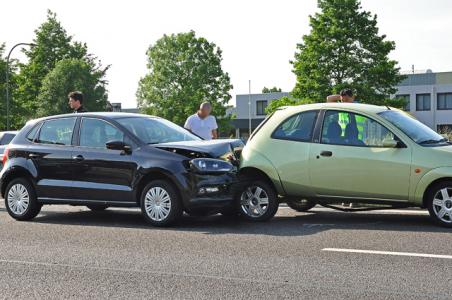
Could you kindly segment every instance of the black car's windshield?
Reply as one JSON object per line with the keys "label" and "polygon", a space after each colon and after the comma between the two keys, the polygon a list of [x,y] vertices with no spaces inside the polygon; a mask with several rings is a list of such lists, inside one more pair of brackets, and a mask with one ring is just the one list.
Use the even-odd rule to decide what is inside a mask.
{"label": "black car's windshield", "polygon": [[380,116],[387,120],[402,131],[418,144],[425,145],[439,145],[447,143],[447,139],[437,133],[422,123],[400,111],[393,110],[390,110],[379,113]]}
{"label": "black car's windshield", "polygon": [[157,118],[141,117],[126,117],[117,119],[117,121],[144,142],[148,144],[155,144],[171,142],[188,141],[194,141],[202,139],[186,130],[167,120]]}

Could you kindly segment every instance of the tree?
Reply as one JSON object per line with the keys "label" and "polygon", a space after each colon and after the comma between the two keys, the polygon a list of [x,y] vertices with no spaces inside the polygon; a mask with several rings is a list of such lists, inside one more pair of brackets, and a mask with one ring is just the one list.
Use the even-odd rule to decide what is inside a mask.
{"label": "tree", "polygon": [[6,91],[6,59],[3,57],[5,49],[5,45],[4,44],[0,44],[0,130],[5,130],[6,126],[6,95],[5,97]]}
{"label": "tree", "polygon": [[231,97],[229,92],[232,87],[228,73],[224,72],[221,67],[222,51],[214,44],[201,37],[196,37],[194,31],[169,35],[165,35],[154,44],[150,46],[147,52],[149,73],[139,81],[137,96],[139,108],[146,113],[160,116],[182,125],[188,116],[194,113],[202,102],[208,101],[212,104],[213,112],[220,119],[225,117],[227,104]]}
{"label": "tree", "polygon": [[270,88],[265,87],[262,89],[262,93],[267,93],[280,92],[282,91],[281,88],[274,87]]}
{"label": "tree", "polygon": [[304,100],[297,99],[290,97],[285,96],[278,99],[271,101],[269,105],[267,106],[265,110],[267,114],[271,114],[279,108],[285,106],[291,106],[305,104],[313,103],[314,102],[309,99],[302,99]]}
{"label": "tree", "polygon": [[67,95],[72,91],[76,90],[83,91],[84,97],[84,106],[91,111],[104,111],[107,103],[107,97],[104,77],[106,70],[94,70],[91,65],[82,59],[64,59],[57,62],[53,70],[48,73],[43,80],[37,100],[38,110],[38,116],[45,116],[71,112],[68,103]]}
{"label": "tree", "polygon": [[44,79],[54,68],[59,61],[65,59],[81,59],[91,66],[91,69],[96,70],[101,68],[100,64],[94,56],[88,53],[86,44],[72,41],[72,36],[68,35],[66,31],[58,20],[55,13],[48,11],[46,20],[35,32],[35,37],[33,40],[34,46],[29,49],[24,51],[28,59],[27,63],[21,65],[18,81],[19,86],[16,92],[15,98],[17,102],[15,107],[23,117],[21,121],[22,125],[28,119],[33,117],[38,107],[36,99],[38,98]]}
{"label": "tree", "polygon": [[399,73],[396,61],[389,59],[388,54],[395,49],[395,42],[386,40],[386,35],[379,35],[377,24],[377,16],[363,10],[359,0],[318,0],[318,6],[322,11],[310,17],[311,32],[303,37],[303,42],[297,45],[297,50],[293,64],[293,70],[298,81],[292,93],[295,98],[309,98],[319,102],[324,102],[326,97],[330,94],[337,93],[343,88],[350,87],[355,90],[357,95],[362,102],[376,104],[383,104],[390,94],[396,93],[395,87],[403,78]]}

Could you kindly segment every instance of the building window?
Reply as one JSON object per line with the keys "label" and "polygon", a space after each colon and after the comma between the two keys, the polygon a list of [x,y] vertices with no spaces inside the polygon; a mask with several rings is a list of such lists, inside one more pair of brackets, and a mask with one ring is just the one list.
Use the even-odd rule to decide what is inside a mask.
{"label": "building window", "polygon": [[452,134],[452,124],[439,124],[441,125],[437,125],[437,132],[441,134],[445,134],[449,135]]}
{"label": "building window", "polygon": [[265,109],[267,106],[267,101],[265,100],[261,100],[263,101],[257,101],[256,104],[256,115],[260,116],[262,115],[266,115],[265,110]]}
{"label": "building window", "polygon": [[437,96],[437,109],[440,110],[452,110],[452,93],[438,93]]}
{"label": "building window", "polygon": [[430,94],[417,94],[416,97],[416,110],[419,111],[429,111],[431,108],[431,99]]}
{"label": "building window", "polygon": [[404,94],[402,95],[396,95],[396,99],[403,99],[405,102],[404,111],[410,111],[410,95],[408,94]]}

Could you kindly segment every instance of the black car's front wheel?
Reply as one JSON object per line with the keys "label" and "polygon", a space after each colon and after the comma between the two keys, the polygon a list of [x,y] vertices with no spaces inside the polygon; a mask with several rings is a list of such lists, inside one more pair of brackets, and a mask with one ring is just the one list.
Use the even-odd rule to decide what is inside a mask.
{"label": "black car's front wheel", "polygon": [[239,199],[239,209],[241,216],[248,220],[257,221],[266,221],[272,218],[276,213],[279,207],[279,203],[277,195],[273,188],[264,180],[255,180],[248,185],[240,194]]}
{"label": "black car's front wheel", "polygon": [[19,178],[11,181],[8,185],[5,192],[5,204],[7,211],[12,218],[22,221],[30,220],[37,216],[41,209],[42,205],[37,202],[37,197],[33,186],[27,179],[23,178]]}
{"label": "black car's front wheel", "polygon": [[141,198],[141,210],[146,220],[154,226],[168,226],[177,221],[181,217],[183,212],[180,198],[172,184],[166,181],[160,180],[156,180],[149,183],[143,190]]}
{"label": "black car's front wheel", "polygon": [[431,188],[427,196],[427,204],[430,215],[435,222],[443,226],[452,228],[452,181],[440,182],[442,183],[437,184]]}

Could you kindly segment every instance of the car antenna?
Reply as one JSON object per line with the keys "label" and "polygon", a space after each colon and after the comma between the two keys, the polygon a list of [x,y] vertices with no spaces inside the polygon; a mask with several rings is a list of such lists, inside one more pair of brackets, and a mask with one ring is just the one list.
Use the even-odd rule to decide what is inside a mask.
{"label": "car antenna", "polygon": [[388,105],[384,105],[386,106],[388,110],[392,110],[391,109]]}

